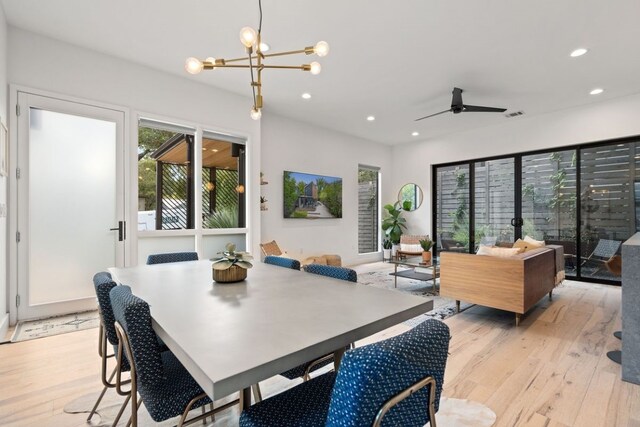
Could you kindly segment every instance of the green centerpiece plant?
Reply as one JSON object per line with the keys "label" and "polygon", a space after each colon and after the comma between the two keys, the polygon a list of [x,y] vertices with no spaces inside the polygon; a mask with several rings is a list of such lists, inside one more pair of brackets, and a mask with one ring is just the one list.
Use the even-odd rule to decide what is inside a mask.
{"label": "green centerpiece plant", "polygon": [[419,241],[420,244],[423,250],[422,256],[423,260],[424,263],[428,263],[431,262],[432,255],[430,251],[433,245],[433,241],[429,238],[428,237],[425,239],[423,239]]}

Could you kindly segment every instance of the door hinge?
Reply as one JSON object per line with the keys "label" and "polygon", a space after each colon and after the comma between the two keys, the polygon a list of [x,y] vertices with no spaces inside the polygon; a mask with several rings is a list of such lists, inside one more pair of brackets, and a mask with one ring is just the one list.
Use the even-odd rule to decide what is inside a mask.
{"label": "door hinge", "polygon": [[19,104],[16,104],[16,115],[19,116],[20,116],[20,112],[21,113]]}
{"label": "door hinge", "polygon": [[16,307],[19,307],[20,305],[20,295],[16,295]]}
{"label": "door hinge", "polygon": [[21,177],[21,172],[20,168],[16,168],[16,179],[20,179]]}
{"label": "door hinge", "polygon": [[16,241],[18,244],[21,240],[21,236],[19,231],[17,232],[16,233]]}

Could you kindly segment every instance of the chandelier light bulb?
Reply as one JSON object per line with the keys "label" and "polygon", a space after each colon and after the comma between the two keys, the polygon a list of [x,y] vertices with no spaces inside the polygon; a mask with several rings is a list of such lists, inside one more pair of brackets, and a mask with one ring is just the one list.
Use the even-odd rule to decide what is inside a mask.
{"label": "chandelier light bulb", "polygon": [[254,120],[259,120],[261,117],[261,109],[259,109],[253,108],[250,113],[250,117]]}
{"label": "chandelier light bulb", "polygon": [[264,42],[262,42],[259,44],[260,50],[262,53],[266,52],[270,50],[270,45]]}
{"label": "chandelier light bulb", "polygon": [[324,41],[320,41],[315,45],[314,50],[315,54],[319,56],[319,57],[323,57],[327,55],[329,52],[329,45],[328,43]]}
{"label": "chandelier light bulb", "polygon": [[243,45],[248,48],[252,47],[256,42],[257,40],[257,31],[250,27],[243,27],[240,32],[240,39]]}
{"label": "chandelier light bulb", "polygon": [[318,75],[321,71],[321,64],[317,62],[312,62],[310,65],[310,73],[314,75]]}
{"label": "chandelier light bulb", "polygon": [[185,69],[188,73],[193,74],[197,74],[201,72],[203,68],[203,63],[198,59],[194,57],[188,57],[185,63]]}

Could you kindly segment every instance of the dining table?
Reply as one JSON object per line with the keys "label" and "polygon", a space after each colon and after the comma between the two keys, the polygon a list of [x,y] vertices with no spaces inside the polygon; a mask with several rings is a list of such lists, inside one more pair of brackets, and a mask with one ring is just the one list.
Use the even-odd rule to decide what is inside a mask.
{"label": "dining table", "polygon": [[246,280],[234,283],[217,283],[212,280],[212,262],[207,260],[194,261],[108,269],[115,281],[131,287],[133,293],[149,303],[153,329],[213,401],[240,391],[241,408],[251,404],[251,387],[259,382],[304,363],[335,352],[338,364],[342,353],[350,344],[433,309],[433,300],[400,292],[256,262],[249,270]]}

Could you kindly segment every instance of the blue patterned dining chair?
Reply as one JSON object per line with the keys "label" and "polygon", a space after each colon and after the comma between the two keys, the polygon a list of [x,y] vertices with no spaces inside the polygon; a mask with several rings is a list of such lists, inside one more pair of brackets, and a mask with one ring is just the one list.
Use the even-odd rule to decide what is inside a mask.
{"label": "blue patterned dining chair", "polygon": [[300,270],[300,262],[297,260],[289,258],[276,256],[266,256],[264,259],[264,263],[268,264],[296,270]]}
{"label": "blue patterned dining chair", "polygon": [[130,422],[133,427],[137,427],[137,413],[140,403],[138,393],[152,419],[157,422],[179,416],[178,427],[202,420],[239,402],[239,398],[202,414],[186,420],[189,411],[213,402],[211,400],[175,356],[169,351],[162,352],[156,335],[152,327],[150,309],[146,302],[132,294],[129,286],[121,285],[110,290],[110,297],[114,312],[116,332],[121,343],[118,353],[119,360],[125,354],[130,362],[131,374],[131,417]]}
{"label": "blue patterned dining chair", "polygon": [[[116,282],[112,280],[112,276],[107,272],[99,272],[94,275],[93,281],[98,303],[100,320],[99,329],[98,353],[101,359],[101,380],[103,384],[103,388],[96,401],[86,421],[89,422],[97,410],[108,388],[116,388],[116,384],[113,380],[118,371],[127,373],[130,369],[127,359],[123,359],[122,364],[115,366],[110,376],[107,379],[107,371],[108,359],[114,358],[119,342],[114,324],[114,317],[109,295],[111,289],[117,286]],[[124,393],[127,397],[120,409],[113,423],[113,427],[117,424],[130,398],[129,393]],[[109,355],[107,349],[109,343],[113,346],[114,353]]]}
{"label": "blue patterned dining chair", "polygon": [[331,372],[308,381],[247,408],[240,416],[240,427],[263,427],[270,426],[289,427],[298,426],[313,427],[382,426],[423,427],[428,421],[430,427],[436,427],[435,415],[438,411],[450,339],[449,327],[441,321],[429,319],[407,332],[380,342],[350,350],[345,353],[337,373]]}
{"label": "blue patterned dining chair", "polygon": [[173,252],[175,253],[170,253],[152,254],[148,256],[146,264],[148,265],[169,263],[191,261],[195,261],[199,260],[197,252]]}
{"label": "blue patterned dining chair", "polygon": [[344,267],[331,266],[327,265],[317,264],[310,264],[306,266],[305,265],[304,270],[309,273],[321,275],[342,280],[353,282],[357,282],[357,274],[355,270]]}

